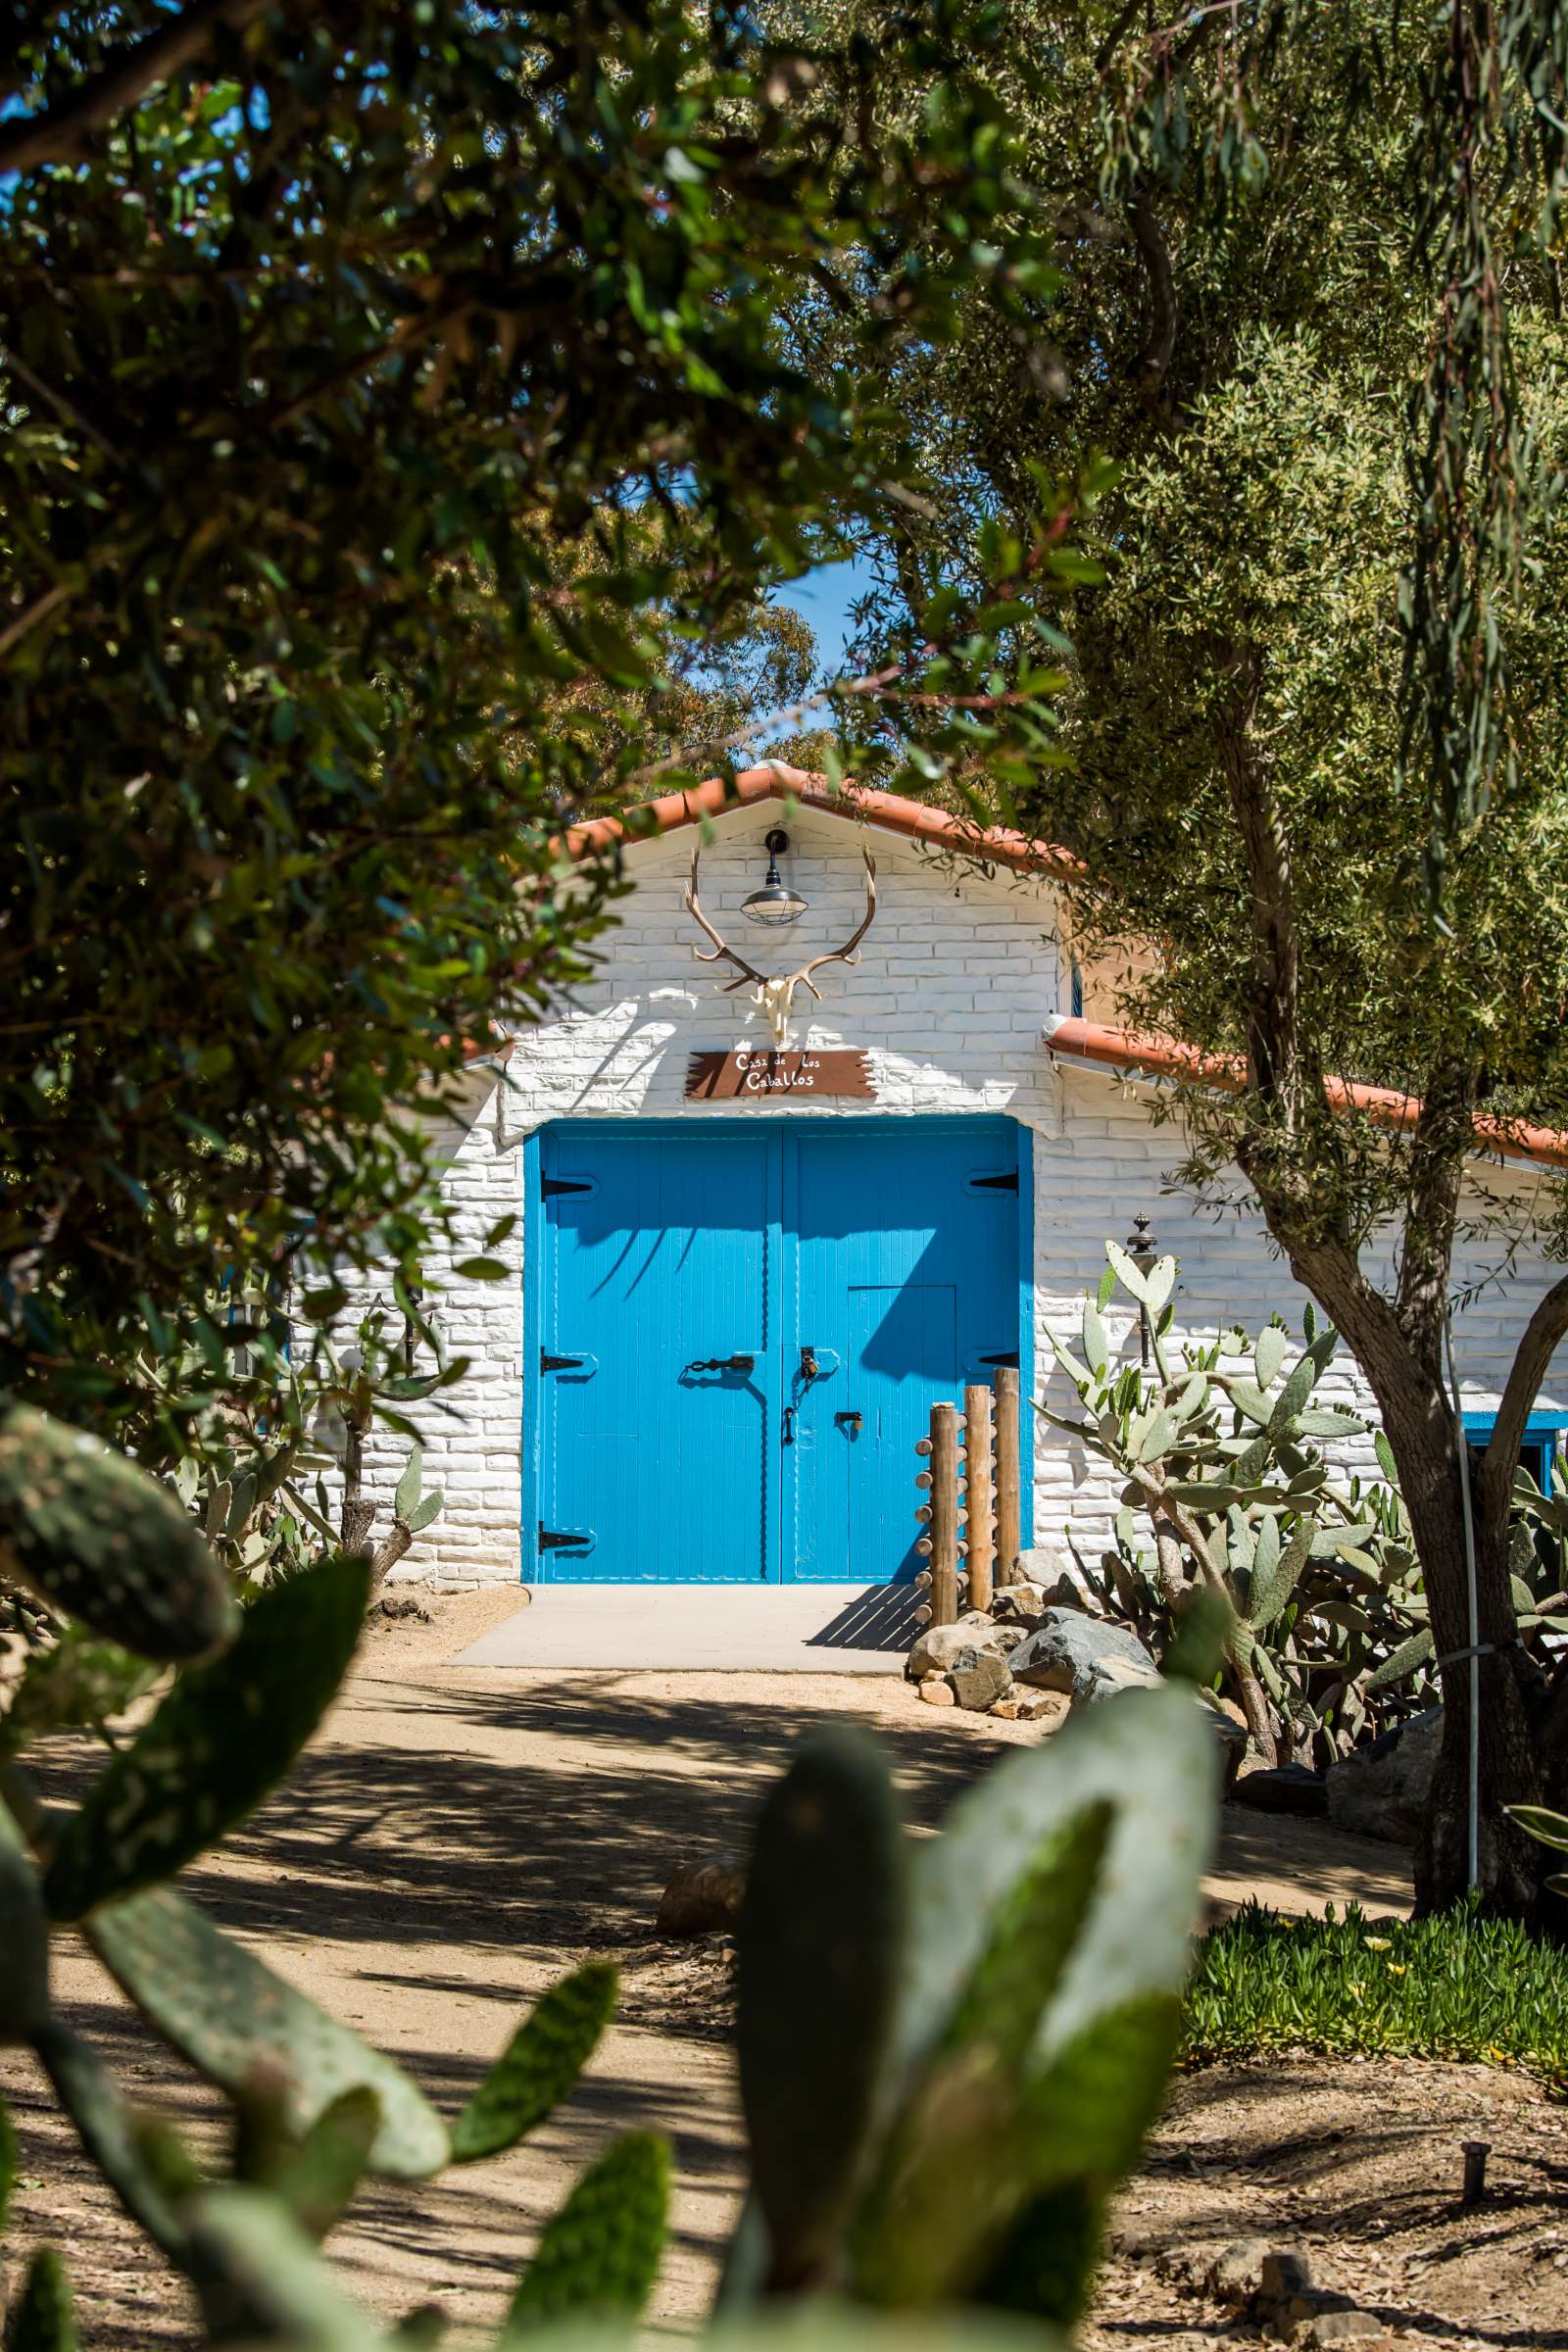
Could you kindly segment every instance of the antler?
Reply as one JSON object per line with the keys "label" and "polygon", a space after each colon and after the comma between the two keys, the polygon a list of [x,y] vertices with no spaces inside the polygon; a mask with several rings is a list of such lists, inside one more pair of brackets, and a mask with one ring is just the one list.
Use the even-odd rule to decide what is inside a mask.
{"label": "antler", "polygon": [[693,949],[694,956],[703,961],[727,960],[737,968],[741,978],[728,985],[727,993],[749,982],[760,987],[765,985],[766,976],[760,972],[728,945],[701,909],[698,895],[698,883],[700,849],[694,849],[691,861],[689,884],[684,906],[713,946],[710,954],[699,948]]}
{"label": "antler", "polygon": [[793,976],[796,985],[805,985],[819,1002],[820,994],[815,988],[810,976],[815,970],[833,962],[853,963],[858,960],[858,950],[875,916],[877,904],[874,860],[869,851],[862,846],[866,886],[866,905],[864,914],[845,946],[810,959]]}

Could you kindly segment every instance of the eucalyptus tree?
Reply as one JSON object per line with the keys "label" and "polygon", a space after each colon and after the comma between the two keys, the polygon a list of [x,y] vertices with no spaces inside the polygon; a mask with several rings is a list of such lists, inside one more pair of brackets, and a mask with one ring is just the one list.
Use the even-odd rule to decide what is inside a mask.
{"label": "eucalyptus tree", "polygon": [[[578,978],[618,886],[612,872],[559,889],[561,827],[668,751],[672,719],[743,720],[772,656],[746,627],[769,588],[921,491],[901,422],[858,390],[890,335],[941,342],[962,302],[1029,318],[1047,283],[1031,205],[996,101],[968,69],[995,29],[973,0],[943,0],[901,25],[887,54],[842,60],[848,113],[820,99],[821,67],[798,44],[767,47],[748,7],[366,0],[42,0],[0,17],[0,1382],[75,1415],[173,1432],[235,1378],[232,1340],[205,1311],[212,1286],[293,1268],[307,1312],[333,1309],[332,1266],[374,1259],[411,1273],[439,1214],[421,1113],[446,1094],[466,1048]],[[847,253],[867,295],[854,367],[827,388],[801,370],[783,324],[803,285]],[[889,144],[864,137],[876,69],[900,61],[937,94],[922,122]],[[774,630],[787,686],[800,658]]]}
{"label": "eucalyptus tree", "polygon": [[[1447,1707],[1447,1733],[1418,1880],[1425,1901],[1445,1900],[1466,1885],[1470,1652],[1481,1643],[1479,1876],[1491,1901],[1528,1912],[1540,1901],[1538,1863],[1502,1807],[1561,1789],[1568,1773],[1568,1681],[1548,1690],[1518,1647],[1507,1556],[1509,1485],[1525,1421],[1568,1319],[1568,1279],[1537,1300],[1473,1482],[1480,1628],[1469,1622],[1465,1484],[1446,1358],[1457,1246],[1473,1223],[1491,1227],[1500,1271],[1523,1225],[1568,1240],[1560,1186],[1463,1188],[1482,1121],[1568,1125],[1568,740],[1561,689],[1568,640],[1560,469],[1568,450],[1568,339],[1561,320],[1562,125],[1568,10],[1556,5],[1230,5],[1172,13],[1029,0],[1007,13],[1008,52],[978,69],[1024,125],[1031,176],[1050,194],[1063,282],[1051,348],[976,312],[943,349],[908,343],[890,354],[883,389],[911,419],[942,493],[880,548],[882,586],[865,612],[868,659],[918,642],[933,601],[962,590],[975,548],[1099,448],[1123,464],[1098,519],[1107,586],[1065,605],[1026,589],[1015,621],[1019,660],[1066,625],[1075,650],[1062,740],[1014,808],[1083,859],[1074,905],[1085,953],[1157,941],[1157,960],[1126,980],[1123,1015],[1242,1064],[1242,1093],[1183,1089],[1195,1181],[1224,1189],[1241,1170],[1293,1269],[1344,1331],[1378,1397],[1424,1567]],[[1340,1108],[1335,1074],[1396,1089],[1420,1108],[1402,1132]],[[810,304],[800,327],[826,370],[846,330],[844,305]],[[896,710],[861,712],[860,734],[898,758]],[[907,81],[881,94],[890,122],[911,117],[922,93]],[[972,806],[995,808],[991,779],[977,767]],[[882,13],[851,10],[865,37]]]}

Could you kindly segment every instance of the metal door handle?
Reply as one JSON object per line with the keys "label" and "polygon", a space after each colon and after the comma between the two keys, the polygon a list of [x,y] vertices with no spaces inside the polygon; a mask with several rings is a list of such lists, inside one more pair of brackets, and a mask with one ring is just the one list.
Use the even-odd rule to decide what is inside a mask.
{"label": "metal door handle", "polygon": [[781,1442],[783,1446],[794,1445],[794,1423],[797,1407],[791,1402],[783,1407]]}
{"label": "metal door handle", "polygon": [[737,1374],[750,1374],[755,1367],[755,1357],[750,1354],[737,1353],[725,1358],[699,1359],[686,1366],[687,1372],[725,1372]]}
{"label": "metal door handle", "polygon": [[841,1426],[847,1428],[851,1435],[856,1436],[859,1434],[863,1424],[863,1414],[858,1410],[841,1410],[834,1415],[835,1421]]}

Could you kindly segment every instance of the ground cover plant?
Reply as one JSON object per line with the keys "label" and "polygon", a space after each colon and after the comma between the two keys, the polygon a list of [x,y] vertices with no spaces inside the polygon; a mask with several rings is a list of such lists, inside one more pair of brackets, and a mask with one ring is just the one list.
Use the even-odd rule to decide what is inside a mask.
{"label": "ground cover plant", "polygon": [[1356,1905],[1321,1918],[1288,1918],[1250,1903],[1202,1939],[1187,1995],[1185,2059],[1201,2065],[1291,2048],[1510,2064],[1524,2067],[1568,2096],[1568,1951],[1516,1922],[1489,1917],[1472,1901],[1442,1914],[1412,1920],[1368,1918]]}

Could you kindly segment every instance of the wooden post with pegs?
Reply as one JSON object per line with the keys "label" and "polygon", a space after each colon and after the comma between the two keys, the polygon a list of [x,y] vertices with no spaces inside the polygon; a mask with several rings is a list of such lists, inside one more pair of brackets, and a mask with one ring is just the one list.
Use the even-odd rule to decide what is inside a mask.
{"label": "wooden post with pegs", "polygon": [[952,1402],[940,1402],[931,1407],[929,1467],[931,1472],[929,1537],[931,1622],[935,1625],[956,1624],[958,1614],[958,1446],[959,1414]]}
{"label": "wooden post with pegs", "polygon": [[976,1611],[989,1609],[993,1595],[995,1553],[993,1462],[993,1398],[990,1387],[977,1384],[965,1388],[965,1497],[968,1582],[967,1606]]}
{"label": "wooden post with pegs", "polygon": [[1000,1365],[995,1374],[995,1509],[996,1582],[1003,1586],[1014,1581],[1021,1539],[1020,1446],[1020,1372],[1016,1366]]}

